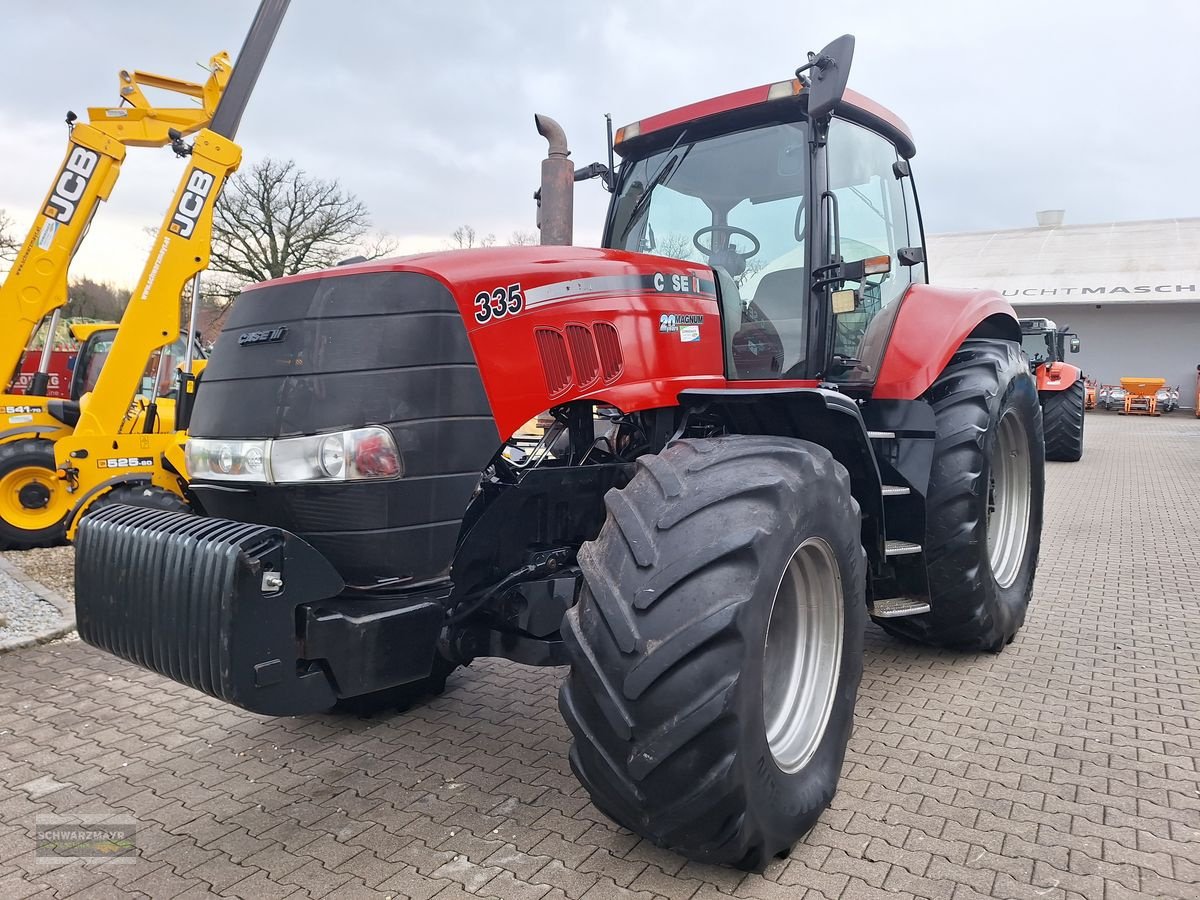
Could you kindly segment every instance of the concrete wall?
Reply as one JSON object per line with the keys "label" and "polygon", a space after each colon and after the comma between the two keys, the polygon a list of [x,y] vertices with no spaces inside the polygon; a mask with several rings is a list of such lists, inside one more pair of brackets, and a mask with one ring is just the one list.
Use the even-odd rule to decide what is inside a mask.
{"label": "concrete wall", "polygon": [[1068,361],[1081,367],[1087,377],[1096,378],[1101,383],[1118,383],[1121,377],[1143,376],[1166,378],[1168,386],[1181,386],[1181,407],[1195,407],[1196,366],[1200,363],[1200,304],[1156,304],[1103,305],[1098,309],[1093,305],[1019,305],[1014,307],[1021,317],[1048,317],[1060,327],[1067,325],[1080,337],[1082,348],[1080,353],[1068,356]]}

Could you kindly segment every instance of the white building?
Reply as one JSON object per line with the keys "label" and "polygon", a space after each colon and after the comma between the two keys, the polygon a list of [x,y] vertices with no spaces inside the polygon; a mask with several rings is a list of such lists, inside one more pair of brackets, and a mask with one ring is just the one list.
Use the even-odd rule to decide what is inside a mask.
{"label": "white building", "polygon": [[928,236],[931,282],[944,286],[987,287],[1002,291],[1022,317],[1047,317],[1079,334],[1083,350],[1070,360],[1101,383],[1117,383],[1121,377],[1161,377],[1182,389],[1182,405],[1190,408],[1195,404],[1197,368],[1200,363],[1200,218],[1126,222],[1097,225],[1061,225],[1061,211],[1038,215],[1042,226],[991,232]]}

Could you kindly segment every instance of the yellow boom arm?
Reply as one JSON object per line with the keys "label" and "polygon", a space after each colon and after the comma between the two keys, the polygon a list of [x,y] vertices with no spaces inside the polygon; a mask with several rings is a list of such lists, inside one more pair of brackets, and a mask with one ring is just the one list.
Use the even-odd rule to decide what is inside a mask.
{"label": "yellow boom arm", "polygon": [[127,426],[130,409],[148,360],[156,351],[173,343],[179,337],[183,294],[190,280],[209,265],[214,205],[227,177],[239,167],[242,153],[240,145],[206,128],[197,135],[187,166],[154,243],[145,268],[121,320],[117,334],[95,386],[80,404],[80,416],[73,433],[55,443],[56,464],[74,500],[68,518],[69,534],[88,505],[113,484],[139,478],[165,488],[177,490],[179,476],[164,469],[159,460],[165,453],[179,473],[183,472],[182,437],[171,433],[145,434]]}
{"label": "yellow boom arm", "polygon": [[[128,146],[164,146],[208,126],[232,72],[229,54],[221,53],[211,57],[209,79],[202,85],[147,73],[122,71],[119,76],[123,106],[88,108],[89,122],[72,126],[66,155],[12,268],[0,289],[0,371],[6,386],[33,335],[43,319],[64,305],[67,299],[67,273],[71,261],[100,203],[108,198],[118,178]],[[142,92],[143,86],[162,89],[198,99],[201,106],[184,108],[154,108]]]}
{"label": "yellow boom arm", "polygon": [[191,279],[209,265],[213,209],[226,178],[240,165],[241,147],[205,128],[198,135],[183,176],[155,240],[145,268],[121,320],[119,330],[96,385],[83,407],[73,438],[84,439],[91,435],[118,433],[140,382],[146,363],[155,351],[174,342],[179,337],[183,294]]}

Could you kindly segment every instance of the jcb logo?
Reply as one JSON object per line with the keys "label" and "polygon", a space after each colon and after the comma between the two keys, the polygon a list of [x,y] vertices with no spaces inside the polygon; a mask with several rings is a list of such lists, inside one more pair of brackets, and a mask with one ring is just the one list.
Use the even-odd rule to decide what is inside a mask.
{"label": "jcb logo", "polygon": [[85,192],[99,160],[99,155],[95,152],[79,145],[71,145],[66,162],[57,180],[44,209],[45,215],[65,225],[70,223],[77,209],[78,202]]}
{"label": "jcb logo", "polygon": [[185,238],[190,238],[207,201],[215,180],[214,176],[195,167],[191,172],[169,228],[171,232]]}

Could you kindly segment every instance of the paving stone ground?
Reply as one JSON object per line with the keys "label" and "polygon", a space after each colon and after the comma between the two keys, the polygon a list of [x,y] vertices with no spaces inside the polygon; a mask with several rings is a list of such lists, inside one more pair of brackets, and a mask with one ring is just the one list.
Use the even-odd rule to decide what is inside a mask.
{"label": "paving stone ground", "polygon": [[[1084,461],[1049,465],[1043,556],[1030,618],[1015,643],[999,656],[940,652],[897,642],[872,627],[857,722],[839,795],[814,832],[762,876],[690,864],[612,825],[588,803],[565,762],[569,737],[554,705],[561,672],[484,661],[453,677],[447,695],[408,715],[372,720],[328,716],[270,719],[249,715],[75,643],[28,648],[0,656],[0,898],[146,896],[497,898],[504,900],[867,898],[1200,898],[1200,421],[1191,418],[1131,419],[1089,415]],[[53,813],[132,817],[138,822],[136,860],[127,864],[46,864],[33,858],[31,831],[36,816]]]}

